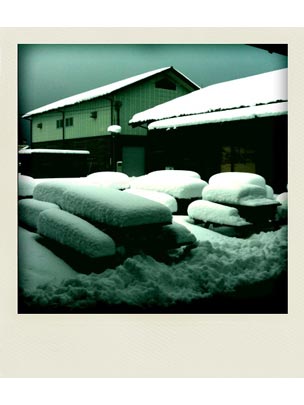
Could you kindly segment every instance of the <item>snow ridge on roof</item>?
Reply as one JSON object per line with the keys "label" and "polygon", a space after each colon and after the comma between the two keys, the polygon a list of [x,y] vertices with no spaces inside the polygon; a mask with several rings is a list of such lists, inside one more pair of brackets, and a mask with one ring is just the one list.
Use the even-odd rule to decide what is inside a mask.
{"label": "snow ridge on roof", "polygon": [[288,100],[287,89],[287,74],[288,68],[274,71],[211,85],[154,107],[139,113],[135,114],[129,122],[131,124],[138,124],[144,122],[148,122],[175,117],[198,114],[243,107],[248,107]]}
{"label": "snow ridge on roof", "polygon": [[[46,105],[33,110],[23,115],[23,118],[42,113],[52,110],[64,107],[99,97],[104,96],[122,88],[167,70],[172,69],[172,67],[166,67],[151,71],[128,78],[106,85],[87,91],[68,97]],[[189,79],[183,75],[188,81],[192,81]],[[199,86],[192,82],[196,87],[200,87]],[[182,74],[175,69],[179,74]]]}
{"label": "snow ridge on roof", "polygon": [[206,113],[182,116],[159,120],[152,122],[148,125],[148,130],[159,129],[167,129],[185,126],[208,124],[229,121],[253,119],[257,117],[267,117],[287,114],[288,110],[288,102],[282,102],[280,103],[270,103],[265,105],[261,105],[242,108],[238,108]]}

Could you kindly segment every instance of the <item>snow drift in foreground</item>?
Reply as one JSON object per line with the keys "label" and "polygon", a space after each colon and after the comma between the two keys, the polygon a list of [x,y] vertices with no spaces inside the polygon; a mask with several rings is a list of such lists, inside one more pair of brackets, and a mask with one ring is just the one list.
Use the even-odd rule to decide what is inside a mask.
{"label": "snow drift in foreground", "polygon": [[[140,254],[126,259],[123,263],[114,269],[109,269],[100,274],[92,273],[88,275],[77,274],[63,262],[60,277],[57,262],[54,266],[54,260],[40,253],[38,243],[35,239],[35,234],[22,230],[20,241],[20,249],[27,249],[27,253],[34,249],[35,257],[25,255],[19,269],[20,274],[19,283],[25,297],[31,303],[48,310],[64,308],[71,310],[94,308],[97,304],[123,304],[147,308],[155,306],[169,307],[177,303],[188,303],[196,299],[211,297],[218,293],[233,292],[236,287],[270,279],[284,272],[287,266],[287,225],[278,231],[256,234],[247,239],[242,239],[214,236],[215,232],[203,230],[204,236],[212,235],[211,242],[203,239],[198,246],[192,250],[187,258],[171,265],[159,262],[150,256]],[[38,285],[37,280],[46,271],[47,282]],[[35,264],[36,257],[43,257],[44,262]],[[35,271],[32,281],[28,278]],[[34,245],[30,248],[29,237]]]}

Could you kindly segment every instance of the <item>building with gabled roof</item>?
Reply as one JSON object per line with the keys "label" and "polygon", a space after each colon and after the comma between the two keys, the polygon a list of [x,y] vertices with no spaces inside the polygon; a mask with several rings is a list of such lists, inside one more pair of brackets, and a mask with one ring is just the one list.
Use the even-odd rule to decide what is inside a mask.
{"label": "building with gabled roof", "polygon": [[122,161],[122,170],[129,175],[137,175],[145,173],[146,135],[146,130],[140,127],[133,128],[127,124],[130,118],[139,111],[146,109],[189,93],[200,88],[200,87],[180,72],[172,67],[165,67],[131,77],[51,103],[33,110],[23,115],[22,117],[31,121],[31,148],[37,148],[75,150],[86,150],[90,151],[89,165],[86,174],[103,170],[115,170]]}
{"label": "building with gabled roof", "polygon": [[282,69],[274,71],[208,86],[176,99],[135,114],[128,123],[132,126],[145,125],[148,129],[149,154],[148,158],[148,170],[155,170],[167,167],[192,170],[199,172],[202,178],[207,180],[211,175],[223,171],[246,171],[258,173],[264,176],[277,192],[286,190],[287,180],[287,125],[288,105],[287,82],[288,69]]}

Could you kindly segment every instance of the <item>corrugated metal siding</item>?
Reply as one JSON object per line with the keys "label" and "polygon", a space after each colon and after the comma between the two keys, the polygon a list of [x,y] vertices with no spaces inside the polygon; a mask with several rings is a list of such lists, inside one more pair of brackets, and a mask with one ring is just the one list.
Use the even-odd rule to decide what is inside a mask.
{"label": "corrugated metal siding", "polygon": [[[38,142],[58,140],[63,139],[63,134],[65,139],[69,139],[98,136],[107,134],[107,129],[111,122],[111,105],[109,100],[101,99],[83,103],[69,107],[64,110],[64,118],[73,118],[73,126],[66,126],[64,130],[56,127],[56,121],[63,118],[62,113],[47,113],[33,118],[32,135],[32,142]],[[97,119],[91,118],[91,113],[97,110]],[[42,123],[42,129],[36,127],[38,123]]]}
{"label": "corrugated metal siding", "polygon": [[131,118],[135,113],[139,112],[188,93],[188,91],[182,86],[177,83],[176,90],[170,90],[155,88],[155,81],[159,80],[159,77],[147,81],[149,82],[141,83],[128,89],[121,91],[114,99],[122,101],[122,105],[120,115],[120,124],[122,127],[122,133],[129,135],[146,135],[146,130],[142,128],[132,128],[128,123]]}
{"label": "corrugated metal siding", "polygon": [[[117,124],[117,112],[113,109],[113,120],[111,123],[111,101],[106,98],[102,98],[66,107],[64,110],[64,118],[73,118],[73,126],[69,126],[64,129],[56,127],[56,121],[63,118],[61,112],[52,112],[33,117],[32,134],[32,142],[40,142],[53,141],[63,139],[73,139],[108,135],[107,129],[110,124]],[[178,80],[170,79],[176,83],[176,90],[169,90],[155,87],[155,82],[166,75],[158,75],[150,80],[139,83],[126,88],[112,95],[113,101],[121,101],[122,105],[120,109],[120,124],[122,128],[121,133],[127,135],[146,135],[146,130],[142,128],[132,128],[128,123],[130,119],[135,113],[139,112],[188,93],[190,89]],[[90,117],[92,111],[97,111],[97,119]],[[36,126],[40,123],[42,123],[41,129]]]}

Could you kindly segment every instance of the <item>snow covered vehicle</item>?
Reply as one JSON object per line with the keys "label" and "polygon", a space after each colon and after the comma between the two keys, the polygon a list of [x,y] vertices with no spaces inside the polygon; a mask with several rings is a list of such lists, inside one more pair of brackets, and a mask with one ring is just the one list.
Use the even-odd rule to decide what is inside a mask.
{"label": "snow covered vehicle", "polygon": [[113,188],[100,186],[79,181],[59,180],[37,182],[31,199],[22,199],[19,203],[19,217],[20,223],[38,233],[45,243],[68,261],[72,261],[73,266],[84,272],[103,269],[103,263],[116,265],[128,256],[142,252],[148,253],[161,260],[173,260],[183,255],[196,244],[196,239],[192,233],[183,226],[173,222],[172,213],[170,209],[166,204]]}
{"label": "snow covered vehicle", "polygon": [[202,190],[202,200],[196,201],[190,204],[188,208],[188,216],[197,222],[200,222],[207,227],[211,225],[223,225],[236,227],[240,233],[255,230],[261,230],[274,229],[277,209],[281,203],[274,198],[272,188],[266,184],[265,179],[261,176],[256,174],[239,172],[227,172],[216,174],[209,179],[209,184]]}

